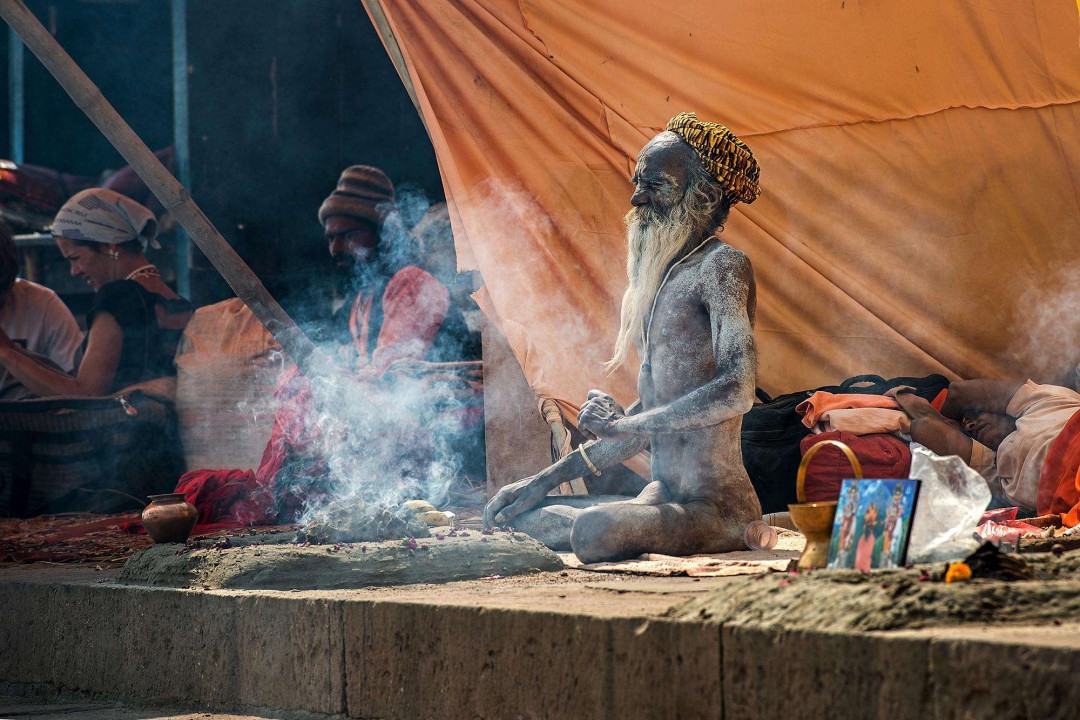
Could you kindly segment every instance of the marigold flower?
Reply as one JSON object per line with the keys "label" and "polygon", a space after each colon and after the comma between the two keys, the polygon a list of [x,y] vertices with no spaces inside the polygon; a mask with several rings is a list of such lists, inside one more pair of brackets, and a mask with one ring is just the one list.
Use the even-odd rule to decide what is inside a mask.
{"label": "marigold flower", "polygon": [[944,582],[948,583],[966,581],[972,577],[972,572],[970,566],[963,562],[950,563],[947,569]]}

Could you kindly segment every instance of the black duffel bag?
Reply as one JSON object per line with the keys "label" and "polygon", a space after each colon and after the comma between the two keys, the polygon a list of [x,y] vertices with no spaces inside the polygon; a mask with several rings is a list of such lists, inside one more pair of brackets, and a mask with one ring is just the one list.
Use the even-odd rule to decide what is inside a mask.
{"label": "black duffel bag", "polygon": [[877,375],[860,375],[844,380],[841,384],[784,394],[773,398],[759,388],[755,391],[759,400],[743,418],[741,442],[744,464],[760,500],[764,513],[787,511],[788,504],[797,502],[795,489],[798,466],[801,460],[800,441],[811,432],[802,422],[802,416],[794,409],[816,392],[824,391],[836,394],[882,394],[894,387],[905,385],[914,387],[917,395],[932,401],[940,391],[948,387],[950,381],[942,375],[933,374],[923,377],[900,377],[887,380]]}

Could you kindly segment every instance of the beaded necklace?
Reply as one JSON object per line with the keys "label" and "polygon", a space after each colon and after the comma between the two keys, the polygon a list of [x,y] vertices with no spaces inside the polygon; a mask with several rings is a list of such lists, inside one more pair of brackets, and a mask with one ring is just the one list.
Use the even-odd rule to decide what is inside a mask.
{"label": "beaded necklace", "polygon": [[154,264],[147,264],[136,269],[124,277],[124,280],[132,280],[143,277],[160,277],[160,273]]}
{"label": "beaded necklace", "polygon": [[649,320],[643,330],[643,346],[644,358],[641,367],[642,370],[647,372],[651,371],[651,361],[650,363],[651,349],[649,343],[652,324],[659,295],[669,279],[671,274],[676,267],[688,259],[715,237],[711,235],[670,266],[654,296],[649,316]]}

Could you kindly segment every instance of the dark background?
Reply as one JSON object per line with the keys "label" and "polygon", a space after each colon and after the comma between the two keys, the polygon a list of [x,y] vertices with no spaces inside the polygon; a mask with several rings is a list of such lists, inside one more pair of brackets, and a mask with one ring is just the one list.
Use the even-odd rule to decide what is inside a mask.
{"label": "dark background", "polygon": [[[189,0],[188,34],[191,188],[194,199],[286,308],[296,310],[301,299],[311,299],[313,279],[326,276],[330,267],[315,212],[344,167],[359,163],[380,166],[398,184],[415,184],[434,201],[443,197],[434,153],[417,114],[359,0]],[[154,150],[173,143],[172,35],[168,0],[97,1],[73,0],[27,0],[27,4],[147,144]],[[25,55],[26,162],[91,177],[126,164],[29,51]],[[199,306],[230,297],[232,292],[196,248],[192,255],[191,298]],[[46,250],[44,281],[66,297],[88,290],[66,277],[67,267]],[[5,111],[0,116],[0,157],[10,155],[8,92],[8,33],[4,32],[1,76]],[[172,266],[167,236],[165,250],[150,259]]]}

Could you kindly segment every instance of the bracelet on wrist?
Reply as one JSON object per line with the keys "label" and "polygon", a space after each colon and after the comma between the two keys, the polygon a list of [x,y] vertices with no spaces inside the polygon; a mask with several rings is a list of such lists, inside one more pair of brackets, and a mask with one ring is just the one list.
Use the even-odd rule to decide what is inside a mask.
{"label": "bracelet on wrist", "polygon": [[584,444],[581,444],[577,449],[588,469],[596,476],[601,476],[602,472],[590,459],[586,454]]}

